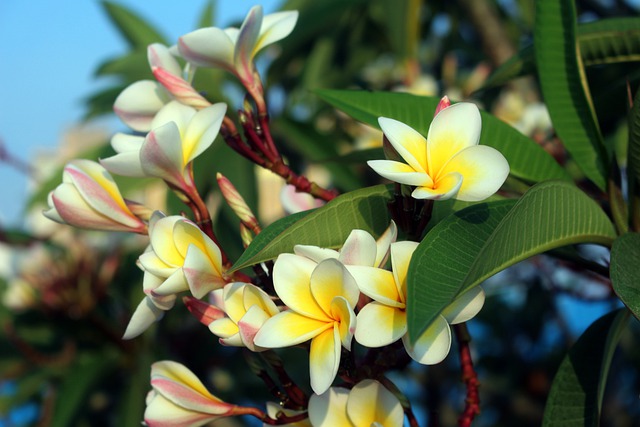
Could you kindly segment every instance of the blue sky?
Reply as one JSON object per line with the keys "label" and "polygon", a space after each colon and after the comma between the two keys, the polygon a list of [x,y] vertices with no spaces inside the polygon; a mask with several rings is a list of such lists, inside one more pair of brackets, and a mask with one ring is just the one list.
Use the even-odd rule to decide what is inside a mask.
{"label": "blue sky", "polygon": [[[105,85],[107,81],[94,79],[92,73],[100,62],[126,52],[126,44],[104,14],[99,0],[66,1],[52,0],[0,0],[0,53],[2,60],[0,67],[0,139],[13,156],[26,161],[44,147],[52,149],[57,146],[64,133],[78,122],[83,112],[82,99]],[[194,29],[200,13],[209,0],[113,0],[140,14],[173,41],[181,35]],[[0,165],[0,227],[20,225],[20,215],[26,200],[27,180],[23,174],[1,162]],[[280,0],[219,0],[217,6],[217,22],[222,26],[228,25],[231,21],[241,19],[254,4],[263,4],[266,13],[274,11]],[[113,126],[114,121],[109,121],[105,124]]]}

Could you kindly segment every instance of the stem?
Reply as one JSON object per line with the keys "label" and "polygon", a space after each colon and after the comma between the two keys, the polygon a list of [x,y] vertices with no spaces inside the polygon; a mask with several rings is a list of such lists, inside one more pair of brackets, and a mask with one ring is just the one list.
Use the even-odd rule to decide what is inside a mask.
{"label": "stem", "polygon": [[465,323],[453,325],[458,345],[462,376],[462,380],[466,385],[466,391],[465,408],[458,421],[459,427],[470,427],[475,416],[480,413],[479,400],[479,382],[474,368],[469,345],[471,338]]}
{"label": "stem", "polygon": [[[299,386],[293,381],[284,368],[282,361],[274,351],[266,351],[259,354],[268,363],[275,372],[279,379],[283,388],[289,399],[297,408],[305,408],[308,403],[308,398]],[[284,402],[285,406],[287,406],[287,402]]]}

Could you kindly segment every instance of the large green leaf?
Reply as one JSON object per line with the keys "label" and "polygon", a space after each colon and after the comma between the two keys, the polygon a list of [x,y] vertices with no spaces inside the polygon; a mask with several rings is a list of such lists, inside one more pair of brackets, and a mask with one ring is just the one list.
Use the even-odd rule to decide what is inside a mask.
{"label": "large green leaf", "polygon": [[385,16],[384,24],[387,26],[386,30],[395,54],[402,61],[415,59],[418,50],[419,32],[419,25],[421,18],[420,8],[421,2],[417,0],[410,0],[398,2],[397,0],[380,0]]}
{"label": "large green leaf", "polygon": [[[640,61],[640,18],[608,18],[588,23],[578,24],[577,33],[580,54],[584,65],[589,66],[622,62]],[[533,44],[523,48],[493,72],[485,82],[482,88],[487,88],[505,84],[515,78],[534,73],[536,62]]]}
{"label": "large green leaf", "polygon": [[611,252],[610,274],[613,288],[616,293],[622,301],[637,318],[640,319],[640,283],[637,278],[640,278],[640,265],[637,260],[640,260],[640,234],[636,233],[627,233],[614,241]]}
{"label": "large green leaf", "polygon": [[[445,219],[429,233],[419,247],[408,273],[408,319],[410,336],[415,337],[448,305],[460,294],[498,272],[531,256],[556,248],[572,244],[585,243],[611,244],[616,235],[613,225],[606,215],[595,202],[575,186],[561,181],[551,181],[535,185],[505,214],[503,204],[487,204],[487,211],[481,211],[482,205],[473,206]],[[442,266],[434,262],[438,257],[442,258]]]}
{"label": "large green leaf", "polygon": [[628,310],[618,310],[601,317],[588,328],[569,351],[562,362],[554,379],[545,410],[543,422],[543,427],[595,427],[600,425],[601,408],[606,380],[614,351],[622,331],[627,324],[628,316]]}
{"label": "large green leaf", "polygon": [[409,335],[414,340],[436,317],[441,311],[453,301],[460,291],[460,285],[484,244],[495,228],[514,205],[516,201],[510,200],[478,204],[461,210],[441,220],[426,236],[413,254],[407,278],[407,318]]}
{"label": "large green leaf", "polygon": [[161,34],[147,22],[127,8],[119,4],[108,1],[103,1],[102,4],[109,18],[118,29],[133,50],[146,50],[148,45],[156,42],[160,43],[167,44],[163,35]]}
{"label": "large green leaf", "polygon": [[[439,99],[432,97],[425,97],[402,93],[327,90],[320,90],[316,92],[322,99],[356,119],[372,126],[378,127],[377,118],[383,116],[393,118],[409,125],[424,135],[426,135]],[[538,182],[550,179],[569,179],[566,171],[556,163],[554,159],[535,142],[500,120],[486,112],[482,112],[483,125],[480,143],[496,148],[508,159],[512,176],[531,182]]]}
{"label": "large green leaf", "polygon": [[633,106],[629,114],[629,122],[628,126],[629,130],[629,134],[627,154],[628,158],[628,180],[631,191],[630,193],[632,197],[637,196],[637,192],[640,187],[640,90],[638,90],[634,98]]}
{"label": "large green leaf", "polygon": [[601,189],[605,190],[608,164],[606,153],[591,101],[590,95],[576,43],[576,14],[574,0],[541,0],[536,3],[536,19],[534,48],[542,92],[555,128],[565,147],[585,175]]}
{"label": "large green leaf", "polygon": [[341,195],[330,202],[306,215],[297,214],[304,217],[295,217],[295,221],[288,218],[275,222],[260,233],[234,265],[230,271],[235,271],[262,262],[276,258],[280,253],[291,252],[296,244],[303,244],[331,248],[339,247],[353,229],[361,229],[369,232],[375,236],[381,234],[389,225],[391,219],[387,208],[391,193],[388,187],[381,185],[365,188]]}
{"label": "large green leaf", "polygon": [[149,79],[153,79],[153,75],[147,59],[147,54],[146,49],[131,52],[113,59],[110,59],[100,64],[94,72],[95,76],[115,76],[123,78],[123,82],[133,82],[137,80]]}

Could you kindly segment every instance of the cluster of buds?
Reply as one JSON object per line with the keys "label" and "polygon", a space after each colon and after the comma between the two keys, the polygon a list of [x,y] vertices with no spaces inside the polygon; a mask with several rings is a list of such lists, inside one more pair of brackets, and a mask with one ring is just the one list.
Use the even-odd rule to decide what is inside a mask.
{"label": "cluster of buds", "polygon": [[[292,172],[284,162],[271,136],[264,89],[253,59],[260,49],[289,35],[297,21],[297,12],[284,12],[263,16],[261,7],[252,8],[240,29],[204,28],[181,37],[174,48],[153,44],[148,48],[148,60],[156,80],[132,83],[117,99],[114,108],[119,117],[135,131],[146,135],[116,134],[110,142],[117,154],[98,163],[82,160],[72,161],[65,169],[62,185],[52,192],[46,217],[78,227],[148,234],[150,244],[137,261],[144,273],[143,296],[123,336],[128,340],[139,335],[174,306],[180,293],[190,292],[183,300],[191,312],[226,346],[244,347],[262,356],[281,381],[278,385],[266,371],[259,374],[281,404],[268,406],[267,412],[224,402],[210,393],[190,370],[177,362],[154,363],[145,419],[149,426],[199,426],[223,416],[252,415],[269,425],[399,425],[412,413],[406,400],[384,375],[390,369],[401,368],[412,360],[427,365],[439,363],[448,355],[451,345],[451,325],[468,321],[482,309],[485,294],[479,286],[458,297],[412,342],[407,335],[407,273],[417,242],[399,240],[395,222],[377,239],[364,230],[353,230],[339,250],[305,245],[294,246],[294,253],[282,253],[274,261],[255,267],[256,279],[231,271],[231,263],[214,233],[211,215],[195,185],[193,160],[210,147],[219,132],[229,146],[252,162],[276,173],[299,190],[327,202],[337,195]],[[510,170],[504,157],[492,148],[478,145],[482,120],[477,107],[469,102],[452,105],[445,97],[438,107],[427,138],[401,122],[388,118],[379,118],[389,159],[368,162],[377,173],[410,189],[414,199],[479,201],[497,192]],[[194,219],[164,214],[123,199],[110,173],[127,176],[161,178],[191,210]],[[223,103],[211,103],[191,85],[196,67],[217,67],[232,73],[247,90],[247,97],[238,119],[244,134],[238,132]],[[273,350],[293,346],[308,347],[310,384],[314,394],[309,398],[291,381]],[[262,230],[256,217],[229,180],[218,173],[217,179],[222,195],[241,221],[241,233],[246,246]],[[359,361],[352,349],[355,341],[369,352]],[[385,361],[386,350],[407,356]],[[332,386],[339,375],[343,383],[339,388]],[[181,69],[176,57],[187,62]]]}

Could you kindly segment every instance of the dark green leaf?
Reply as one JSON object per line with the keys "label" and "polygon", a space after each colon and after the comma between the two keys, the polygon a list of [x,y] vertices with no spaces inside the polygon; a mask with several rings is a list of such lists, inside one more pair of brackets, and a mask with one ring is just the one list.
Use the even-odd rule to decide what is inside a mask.
{"label": "dark green leaf", "polygon": [[414,0],[403,1],[399,2],[395,0],[381,0],[385,16],[384,24],[387,26],[387,33],[394,51],[400,61],[410,60],[416,57],[418,48],[419,32],[419,23],[421,18],[420,9],[420,1]]}
{"label": "dark green leaf", "polygon": [[487,203],[481,203],[461,210],[444,218],[428,233],[413,254],[407,278],[407,318],[409,334],[412,339],[420,334],[436,317],[442,310],[452,302],[459,293],[461,284],[481,249],[495,228],[515,203],[512,199]]}
{"label": "dark green leaf", "polygon": [[628,180],[630,188],[637,191],[640,186],[640,90],[638,90],[634,98],[633,106],[629,114],[629,136],[627,153],[628,159]]}
{"label": "dark green leaf", "polygon": [[535,55],[533,45],[530,45],[523,48],[509,59],[499,66],[489,77],[484,83],[482,87],[484,89],[502,85],[516,78],[534,73],[536,68],[535,59]]}
{"label": "dark green leaf", "polygon": [[636,233],[628,233],[615,240],[612,247],[611,254],[610,274],[613,288],[621,300],[638,319],[640,319],[640,262],[640,234]]}
{"label": "dark green leaf", "polygon": [[[377,118],[383,116],[396,119],[412,127],[424,135],[428,133],[429,126],[433,118],[433,113],[439,101],[437,98],[417,96],[404,93],[326,90],[315,91],[322,99],[356,119],[377,128]],[[486,112],[482,112],[483,125],[480,143],[486,145],[494,147],[506,157],[510,166],[511,175],[533,183],[549,179],[569,179],[565,170],[556,163],[554,159],[535,142],[500,120]]]}
{"label": "dark green leaf", "polygon": [[147,22],[127,8],[119,4],[108,1],[103,1],[102,4],[109,18],[118,29],[133,50],[145,50],[149,44],[156,43],[160,43],[167,44],[164,37],[154,28]]}
{"label": "dark green leaf", "polygon": [[600,188],[604,190],[606,183],[608,161],[598,124],[591,102],[590,95],[580,57],[577,52],[575,6],[573,0],[541,0],[536,3],[535,53],[542,92],[556,131],[564,145],[584,174]]}
{"label": "dark green leaf", "polygon": [[265,229],[249,246],[245,252],[233,266],[231,272],[262,262],[276,258],[279,254],[293,251],[293,247],[298,244],[314,245],[329,248],[339,247],[353,229],[361,229],[369,232],[375,236],[381,234],[389,225],[391,219],[387,208],[387,204],[390,198],[390,189],[382,185],[357,190],[339,196],[324,206],[313,211],[302,218],[296,216],[297,222],[286,218],[275,223]]}
{"label": "dark green leaf", "polygon": [[600,425],[601,407],[605,384],[612,357],[620,335],[628,320],[628,310],[618,310],[602,317],[593,323],[583,334],[569,351],[562,362],[556,375],[546,404],[543,422],[543,427],[596,427]]}
{"label": "dark green leaf", "polygon": [[122,77],[125,82],[130,83],[138,80],[149,79],[154,79],[148,62],[146,49],[141,51],[135,51],[113,59],[108,60],[99,65],[95,72],[95,76],[115,76]]}
{"label": "dark green leaf", "polygon": [[578,25],[578,37],[581,57],[585,66],[597,65],[608,63],[640,61],[640,18],[609,18]]}

